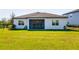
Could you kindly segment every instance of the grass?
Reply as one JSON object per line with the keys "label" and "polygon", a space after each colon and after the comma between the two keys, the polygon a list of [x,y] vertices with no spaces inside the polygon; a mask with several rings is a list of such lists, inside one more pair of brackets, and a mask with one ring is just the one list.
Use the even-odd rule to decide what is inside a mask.
{"label": "grass", "polygon": [[79,32],[77,31],[34,31],[20,30],[14,30],[0,29],[0,50],[78,50],[79,48]]}

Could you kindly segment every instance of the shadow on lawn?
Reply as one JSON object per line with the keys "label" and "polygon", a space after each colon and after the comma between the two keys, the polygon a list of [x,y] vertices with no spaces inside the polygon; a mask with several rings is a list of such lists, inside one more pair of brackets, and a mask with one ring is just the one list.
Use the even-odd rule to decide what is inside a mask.
{"label": "shadow on lawn", "polygon": [[67,32],[71,31],[75,32],[79,32],[79,30],[74,30],[70,29],[62,30],[58,29],[60,30],[52,30],[51,28],[51,30],[39,29],[32,29],[28,30],[22,29],[14,29],[10,31],[21,31],[19,30],[24,31],[62,31]]}
{"label": "shadow on lawn", "polygon": [[66,30],[27,30],[30,31],[67,31],[65,32],[72,31],[79,32],[79,30],[74,30],[68,29]]}

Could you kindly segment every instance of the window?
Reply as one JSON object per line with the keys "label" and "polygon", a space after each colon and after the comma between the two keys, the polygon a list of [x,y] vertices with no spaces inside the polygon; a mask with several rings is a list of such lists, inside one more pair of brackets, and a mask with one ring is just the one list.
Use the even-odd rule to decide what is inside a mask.
{"label": "window", "polygon": [[59,25],[59,21],[57,19],[56,21],[56,25]]}
{"label": "window", "polygon": [[20,21],[19,20],[18,25],[24,25],[24,21]]}
{"label": "window", "polygon": [[52,25],[59,25],[59,21],[57,20],[53,20],[52,23]]}

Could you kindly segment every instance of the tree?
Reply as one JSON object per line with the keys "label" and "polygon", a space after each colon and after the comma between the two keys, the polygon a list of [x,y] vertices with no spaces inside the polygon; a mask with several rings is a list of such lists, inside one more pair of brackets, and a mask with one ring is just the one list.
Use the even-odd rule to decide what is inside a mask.
{"label": "tree", "polygon": [[5,28],[6,26],[6,18],[2,18],[2,27]]}
{"label": "tree", "polygon": [[12,12],[11,17],[11,24],[13,25],[14,18],[15,16],[14,12]]}
{"label": "tree", "polygon": [[11,20],[9,23],[11,22],[10,26],[9,24],[9,29],[15,29],[16,26],[13,24],[15,15],[12,11],[11,17],[10,21]]}
{"label": "tree", "polygon": [[0,21],[0,28],[4,27],[3,26],[2,24],[3,24],[1,19]]}

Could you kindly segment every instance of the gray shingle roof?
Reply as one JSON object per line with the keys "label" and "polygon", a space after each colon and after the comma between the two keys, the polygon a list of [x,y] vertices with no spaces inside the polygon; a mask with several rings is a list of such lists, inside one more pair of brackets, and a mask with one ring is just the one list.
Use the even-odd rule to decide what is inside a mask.
{"label": "gray shingle roof", "polygon": [[51,18],[49,17],[54,18],[68,18],[65,16],[54,14],[48,13],[38,12],[34,12],[36,13],[32,13],[20,16],[14,17],[17,18],[30,18],[34,17],[32,18],[37,17],[44,17]]}

